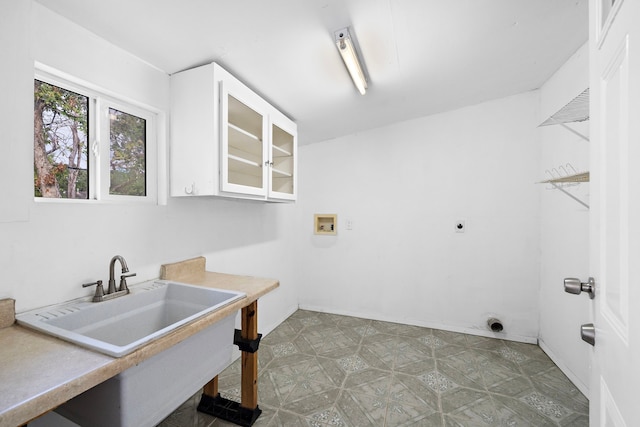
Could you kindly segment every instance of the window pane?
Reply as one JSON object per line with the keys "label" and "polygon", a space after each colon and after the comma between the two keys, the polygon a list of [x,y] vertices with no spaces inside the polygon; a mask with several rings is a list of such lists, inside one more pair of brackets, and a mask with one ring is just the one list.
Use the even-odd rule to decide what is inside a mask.
{"label": "window pane", "polygon": [[110,127],[110,185],[109,194],[115,195],[146,196],[146,120],[124,112],[109,107]]}
{"label": "window pane", "polygon": [[34,191],[36,197],[88,199],[88,173],[87,150],[88,120],[88,97],[58,87],[35,79],[34,92]]}

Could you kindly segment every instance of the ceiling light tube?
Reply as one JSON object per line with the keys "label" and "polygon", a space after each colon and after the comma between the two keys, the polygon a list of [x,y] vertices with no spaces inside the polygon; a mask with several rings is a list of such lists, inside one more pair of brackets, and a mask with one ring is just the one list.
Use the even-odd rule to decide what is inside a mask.
{"label": "ceiling light tube", "polygon": [[340,53],[344,63],[358,91],[363,95],[366,93],[367,86],[367,82],[361,65],[350,34],[348,28],[338,30],[334,33],[336,45]]}

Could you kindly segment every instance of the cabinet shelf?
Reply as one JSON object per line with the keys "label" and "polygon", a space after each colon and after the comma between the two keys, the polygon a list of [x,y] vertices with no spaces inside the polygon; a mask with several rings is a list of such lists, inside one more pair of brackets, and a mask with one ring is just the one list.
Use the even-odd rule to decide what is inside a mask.
{"label": "cabinet shelf", "polygon": [[251,139],[255,140],[256,141],[261,141],[260,137],[246,130],[242,129],[242,128],[231,123],[228,123],[229,128],[230,128],[246,136]]}
{"label": "cabinet shelf", "polygon": [[590,181],[590,176],[589,172],[584,172],[557,178],[541,181],[540,183],[560,184],[563,183],[581,183]]}
{"label": "cabinet shelf", "polygon": [[256,136],[230,123],[228,124],[229,132],[229,145],[241,151],[249,153],[258,156],[262,156],[262,141]]}
{"label": "cabinet shelf", "polygon": [[289,178],[293,176],[292,174],[278,169],[272,168],[272,172],[274,177],[283,178]]}
{"label": "cabinet shelf", "polygon": [[277,157],[287,157],[292,155],[292,153],[278,146],[274,145],[272,147],[274,152],[274,156]]}
{"label": "cabinet shelf", "polygon": [[228,155],[229,163],[229,169],[235,171],[235,172],[253,176],[262,176],[262,169],[259,163],[234,155],[230,154]]}

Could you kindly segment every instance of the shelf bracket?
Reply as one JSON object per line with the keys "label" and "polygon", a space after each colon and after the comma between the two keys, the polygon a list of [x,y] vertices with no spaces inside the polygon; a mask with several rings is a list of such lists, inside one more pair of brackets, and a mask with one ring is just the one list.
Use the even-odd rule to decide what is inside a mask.
{"label": "shelf bracket", "polygon": [[568,196],[582,205],[588,209],[589,209],[589,205],[570,193],[560,186],[558,185],[554,182],[548,182],[555,188],[559,190]]}
{"label": "shelf bracket", "polygon": [[579,132],[568,126],[564,123],[557,123],[565,129],[581,138],[582,139],[588,142],[590,141],[588,137],[584,135]]}

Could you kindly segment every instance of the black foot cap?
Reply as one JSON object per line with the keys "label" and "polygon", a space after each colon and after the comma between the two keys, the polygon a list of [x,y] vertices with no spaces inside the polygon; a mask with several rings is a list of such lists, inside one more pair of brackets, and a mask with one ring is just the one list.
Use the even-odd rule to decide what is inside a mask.
{"label": "black foot cap", "polygon": [[199,411],[244,427],[251,427],[263,411],[257,405],[255,409],[248,409],[240,406],[240,403],[223,398],[219,394],[213,397],[203,394],[197,409]]}

